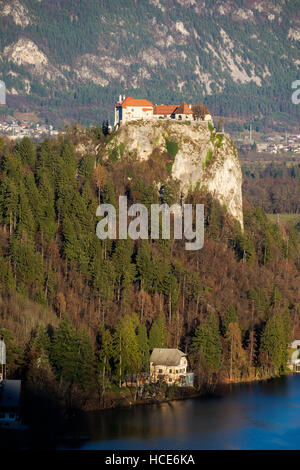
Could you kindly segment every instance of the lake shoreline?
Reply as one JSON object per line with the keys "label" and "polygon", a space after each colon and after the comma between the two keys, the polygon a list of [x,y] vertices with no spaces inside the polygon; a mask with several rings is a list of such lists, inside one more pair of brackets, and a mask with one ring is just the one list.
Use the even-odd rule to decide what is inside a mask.
{"label": "lake shoreline", "polygon": [[[103,411],[113,409],[128,409],[136,406],[151,405],[185,400],[193,398],[203,398],[211,396],[217,396],[220,390],[230,389],[231,386],[235,387],[239,385],[261,383],[265,383],[274,379],[280,378],[280,376],[270,376],[265,378],[250,378],[232,381],[228,380],[220,382],[211,387],[198,390],[190,387],[186,388],[180,387],[173,389],[175,391],[175,395],[168,397],[166,397],[130,400],[131,396],[130,387],[123,387],[118,393],[114,392],[113,396],[108,394],[105,398],[107,404],[104,406],[99,404],[97,405],[94,400],[85,404],[81,411],[86,412],[90,412]],[[282,375],[286,376],[293,375],[293,371],[288,371]]]}

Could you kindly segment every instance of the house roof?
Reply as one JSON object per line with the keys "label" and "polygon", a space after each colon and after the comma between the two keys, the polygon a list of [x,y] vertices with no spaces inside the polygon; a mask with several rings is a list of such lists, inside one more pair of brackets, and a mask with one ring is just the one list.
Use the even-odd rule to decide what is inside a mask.
{"label": "house roof", "polygon": [[154,108],[153,114],[164,114],[168,115],[169,114],[173,114],[178,106],[179,105],[156,105]]}
{"label": "house roof", "polygon": [[171,366],[176,366],[180,364],[180,362],[181,358],[186,356],[186,354],[181,351],[177,349],[159,348],[154,348],[150,357],[150,362],[152,362],[154,366],[160,365]]}
{"label": "house roof", "polygon": [[153,104],[149,101],[145,99],[138,99],[131,97],[126,97],[124,101],[118,106],[121,106],[123,108],[128,107],[126,106],[133,107],[150,107],[152,110],[153,108]]}
{"label": "house roof", "polygon": [[176,114],[193,114],[193,112],[191,108],[186,104],[188,103],[183,102],[176,108],[175,113]]}

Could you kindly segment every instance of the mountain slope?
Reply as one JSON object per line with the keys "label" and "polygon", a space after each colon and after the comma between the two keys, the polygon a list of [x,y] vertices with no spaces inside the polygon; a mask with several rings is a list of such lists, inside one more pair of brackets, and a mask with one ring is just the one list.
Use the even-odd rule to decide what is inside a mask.
{"label": "mountain slope", "polygon": [[204,100],[217,115],[260,116],[286,112],[292,118],[299,117],[299,108],[291,103],[291,82],[296,80],[299,69],[300,29],[299,0],[235,0],[231,1],[187,0],[91,1],[87,3],[79,0],[0,0],[0,30],[1,78],[5,80],[9,91],[8,106],[26,110],[32,107],[49,118],[66,117],[85,121],[111,117],[112,106],[120,91],[138,96],[148,97],[154,102],[171,102]]}

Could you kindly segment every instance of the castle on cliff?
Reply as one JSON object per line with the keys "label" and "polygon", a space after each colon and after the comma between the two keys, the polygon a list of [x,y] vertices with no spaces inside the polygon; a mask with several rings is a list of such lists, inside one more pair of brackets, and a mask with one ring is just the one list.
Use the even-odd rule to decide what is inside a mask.
{"label": "castle on cliff", "polygon": [[189,120],[212,121],[212,116],[209,110],[204,104],[200,103],[196,105],[193,105],[183,102],[179,105],[154,105],[149,101],[145,99],[137,99],[120,95],[119,100],[115,106],[115,117],[114,126],[119,126],[123,123],[134,120],[146,119],[149,120],[164,119]]}

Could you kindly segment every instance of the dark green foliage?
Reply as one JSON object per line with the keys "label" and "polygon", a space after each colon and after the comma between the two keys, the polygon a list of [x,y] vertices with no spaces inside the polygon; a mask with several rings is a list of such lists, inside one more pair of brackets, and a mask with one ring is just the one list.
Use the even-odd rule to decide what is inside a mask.
{"label": "dark green foliage", "polygon": [[202,326],[197,327],[195,334],[193,338],[193,350],[197,353],[202,354],[206,365],[211,371],[214,371],[220,369],[222,362],[222,348],[218,324],[215,315],[212,313],[210,313],[207,318],[205,322]]}
{"label": "dark green foliage", "polygon": [[26,165],[33,166],[35,163],[35,148],[33,143],[28,137],[24,137],[17,146],[17,150],[21,158],[23,164],[28,164]]}
{"label": "dark green foliage", "polygon": [[174,158],[178,152],[178,143],[174,141],[171,141],[167,139],[165,139],[167,152]]}
{"label": "dark green foliage", "polygon": [[137,340],[138,342],[141,359],[141,371],[144,372],[148,372],[149,370],[149,361],[150,357],[149,348],[149,343],[147,333],[147,329],[145,325],[143,324],[139,324],[137,328]]}
{"label": "dark green foliage", "polygon": [[282,314],[275,312],[267,321],[262,335],[260,349],[262,367],[266,367],[266,364],[277,373],[281,373],[286,370],[288,357],[287,347],[290,341],[291,335],[291,329],[289,312],[287,311]]}
{"label": "dark green foliage", "polygon": [[239,320],[239,313],[237,309],[235,309],[231,304],[226,311],[223,322],[222,323],[222,332],[225,337],[230,323],[237,323]]}
{"label": "dark green foliage", "polygon": [[150,330],[149,337],[149,346],[151,352],[154,348],[165,348],[166,346],[166,329],[165,318],[163,313],[160,313],[157,318],[153,323]]}
{"label": "dark green foliage", "polygon": [[64,317],[61,321],[60,324],[55,333],[53,342],[50,353],[51,361],[59,379],[71,386],[76,383],[80,387],[83,389],[91,385],[93,378],[94,358],[92,346],[87,334],[83,329],[76,331],[68,317]]}
{"label": "dark green foliage", "polygon": [[143,240],[140,247],[139,246],[138,252],[136,258],[136,263],[138,274],[138,278],[140,281],[142,288],[149,292],[153,291],[152,290],[154,278],[154,268],[148,243]]}
{"label": "dark green foliage", "polygon": [[127,315],[120,320],[117,329],[115,336],[114,343],[115,348],[114,353],[115,360],[118,365],[120,373],[120,378],[124,378],[126,374],[135,374],[141,371],[143,362],[142,357],[142,353],[140,349],[138,339],[135,331],[137,326],[137,319],[133,316]]}

